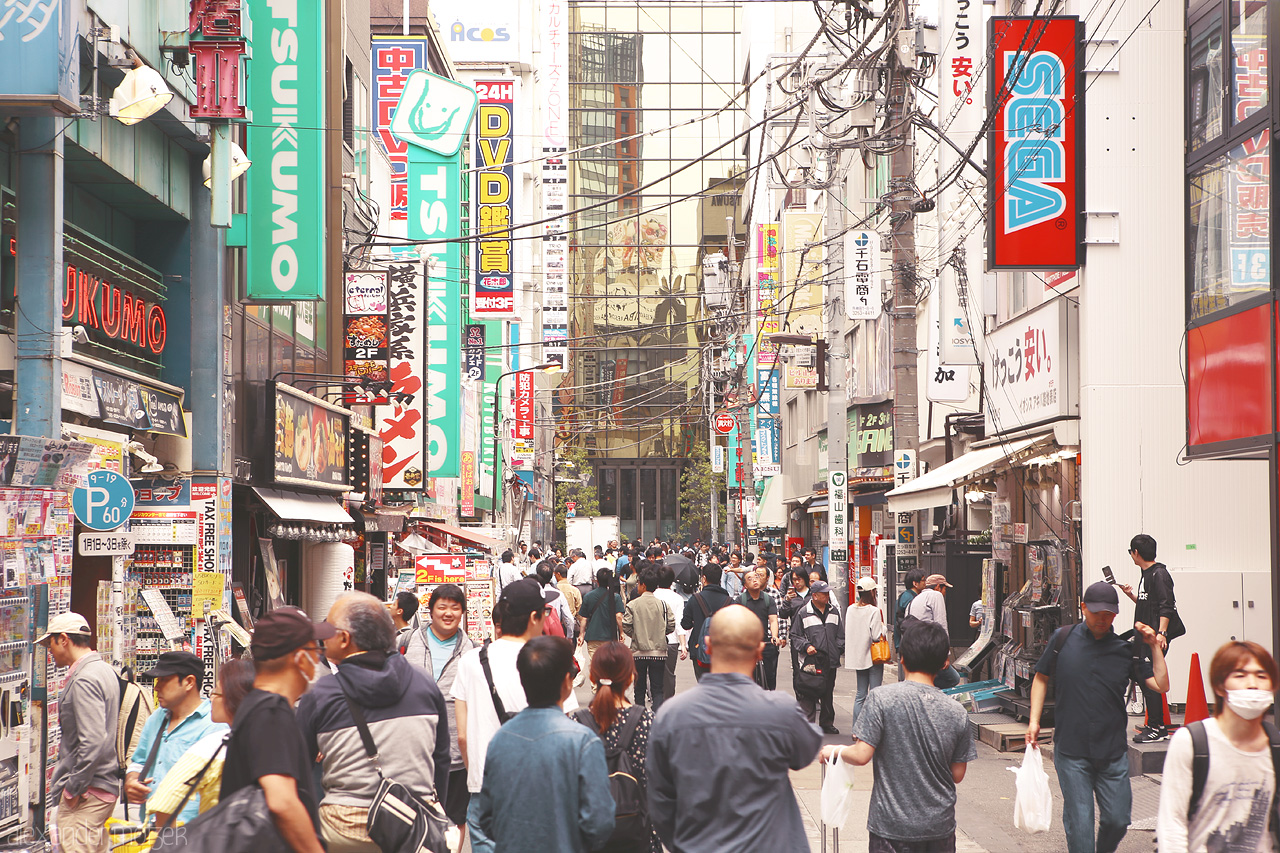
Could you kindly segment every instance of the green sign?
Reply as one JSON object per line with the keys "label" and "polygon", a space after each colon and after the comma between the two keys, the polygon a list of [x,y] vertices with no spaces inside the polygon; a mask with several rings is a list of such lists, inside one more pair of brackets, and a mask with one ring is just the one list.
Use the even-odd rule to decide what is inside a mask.
{"label": "green sign", "polygon": [[246,294],[251,300],[314,301],[324,296],[325,182],[324,178],[325,118],[323,103],[324,44],[323,15],[293,0],[247,0],[259,45],[248,67],[248,104],[254,119],[248,133],[248,158],[254,165],[245,173],[248,221]]}
{"label": "green sign", "polygon": [[421,242],[420,251],[426,262],[428,286],[427,367],[427,477],[453,478],[461,475],[462,371],[462,336],[461,277],[463,245],[461,241],[462,173],[459,150],[466,138],[478,99],[472,87],[420,70],[409,75],[391,122],[392,134],[408,145],[409,238]]}

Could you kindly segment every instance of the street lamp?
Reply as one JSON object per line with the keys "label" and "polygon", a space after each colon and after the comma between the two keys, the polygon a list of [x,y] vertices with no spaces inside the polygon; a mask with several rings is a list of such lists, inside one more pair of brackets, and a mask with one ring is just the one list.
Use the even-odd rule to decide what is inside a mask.
{"label": "street lamp", "polygon": [[548,373],[560,372],[562,365],[558,362],[547,362],[530,367],[508,371],[499,375],[494,382],[493,427],[492,445],[493,449],[493,480],[494,520],[497,521],[497,504],[500,494],[498,487],[499,478],[498,473],[501,466],[501,462],[498,452],[498,448],[501,431],[501,425],[499,416],[500,384],[503,378],[527,371],[542,371]]}

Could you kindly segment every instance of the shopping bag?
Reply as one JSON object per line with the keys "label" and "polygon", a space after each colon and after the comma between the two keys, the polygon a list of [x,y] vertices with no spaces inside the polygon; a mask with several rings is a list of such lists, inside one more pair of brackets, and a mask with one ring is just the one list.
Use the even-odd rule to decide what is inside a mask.
{"label": "shopping bag", "polygon": [[1044,769],[1042,755],[1038,746],[1029,744],[1026,748],[1021,766],[1007,768],[1017,776],[1014,821],[1015,826],[1032,834],[1047,831],[1051,823],[1052,811],[1052,796],[1047,775]]}
{"label": "shopping bag", "polygon": [[842,828],[850,815],[853,801],[853,767],[841,759],[838,751],[833,753],[825,768],[821,792],[821,815],[823,825],[837,829]]}
{"label": "shopping bag", "polygon": [[585,643],[577,646],[575,652],[575,657],[579,666],[579,670],[574,680],[574,687],[581,686],[589,674],[589,667],[590,663]]}

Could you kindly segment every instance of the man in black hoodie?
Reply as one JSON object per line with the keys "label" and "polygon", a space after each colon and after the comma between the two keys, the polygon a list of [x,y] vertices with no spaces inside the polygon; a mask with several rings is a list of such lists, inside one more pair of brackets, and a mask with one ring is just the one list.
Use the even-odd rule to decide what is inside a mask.
{"label": "man in black hoodie", "polygon": [[729,594],[721,585],[721,567],[714,563],[708,563],[701,570],[702,589],[691,597],[685,604],[681,627],[687,630],[688,655],[692,660],[696,680],[700,681],[710,670],[698,662],[695,645],[701,636],[702,624],[716,612],[730,602]]}
{"label": "man in black hoodie", "polygon": [[[1149,534],[1138,534],[1132,538],[1129,553],[1132,560],[1142,571],[1137,592],[1128,584],[1117,585],[1135,604],[1134,622],[1151,626],[1157,630],[1157,641],[1167,658],[1170,622],[1177,616],[1173,580],[1164,563],[1156,562],[1157,542]],[[1146,712],[1146,725],[1133,739],[1135,743],[1151,743],[1167,739],[1169,735],[1169,722],[1165,696],[1141,684]],[[1147,646],[1141,645],[1144,656],[1151,657]]]}
{"label": "man in black hoodie", "polygon": [[322,784],[325,792],[319,808],[322,832],[330,853],[381,853],[365,831],[368,810],[380,783],[378,772],[369,760],[343,692],[361,709],[378,750],[381,767],[387,777],[407,786],[422,799],[446,801],[450,764],[450,740],[446,702],[434,679],[393,652],[394,628],[387,608],[372,595],[356,592],[340,595],[329,612],[327,622],[336,628],[336,635],[325,643],[326,658],[337,665],[337,674],[323,676],[298,704],[297,718],[311,755],[322,755]]}

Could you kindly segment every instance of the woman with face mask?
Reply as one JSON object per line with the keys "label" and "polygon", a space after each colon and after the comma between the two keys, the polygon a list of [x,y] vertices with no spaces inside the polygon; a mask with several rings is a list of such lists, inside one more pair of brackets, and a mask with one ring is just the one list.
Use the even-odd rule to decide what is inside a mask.
{"label": "woman with face mask", "polygon": [[[1276,771],[1273,756],[1273,742],[1280,751],[1280,736],[1264,716],[1274,701],[1274,691],[1280,683],[1280,672],[1271,654],[1259,644],[1237,640],[1220,647],[1210,664],[1209,679],[1216,702],[1212,718],[1182,727],[1171,740],[1164,767],[1157,830],[1159,853],[1201,853],[1226,849],[1238,853],[1268,853],[1276,849],[1271,824],[1275,822]],[[1196,752],[1208,755],[1208,768],[1198,786],[1193,766]]]}

